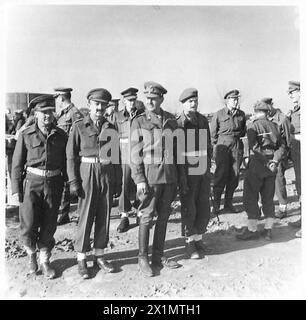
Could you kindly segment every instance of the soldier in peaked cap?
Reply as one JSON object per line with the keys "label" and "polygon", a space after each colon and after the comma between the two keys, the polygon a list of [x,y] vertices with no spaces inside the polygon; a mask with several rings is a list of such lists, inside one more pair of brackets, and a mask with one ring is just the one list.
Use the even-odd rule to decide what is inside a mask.
{"label": "soldier in peaked cap", "polygon": [[[119,143],[114,139],[118,139],[118,135],[114,127],[103,115],[111,98],[109,91],[103,88],[98,88],[90,91],[87,96],[90,113],[82,119],[78,120],[73,124],[71,133],[69,136],[67,147],[67,163],[70,191],[79,197],[78,206],[79,221],[77,228],[75,244],[75,249],[77,253],[78,269],[80,275],[84,280],[90,277],[86,261],[86,253],[91,250],[90,241],[91,229],[95,221],[94,234],[94,265],[107,272],[114,272],[114,267],[104,258],[104,248],[106,248],[109,240],[109,231],[110,213],[112,206],[112,200],[114,195],[119,195],[121,191],[121,171],[118,158],[117,164],[110,158],[105,150],[107,144],[118,148],[119,155]],[[110,136],[113,140],[109,141],[105,138]]]}
{"label": "soldier in peaked cap", "polygon": [[118,108],[120,99],[112,99],[109,103],[104,115],[106,117],[109,122],[114,123],[115,119],[115,115],[118,111]]}
{"label": "soldier in peaked cap", "polygon": [[15,197],[21,202],[20,207],[20,225],[21,239],[30,258],[29,265],[29,273],[35,273],[38,269],[36,254],[36,248],[40,249],[40,261],[41,269],[46,278],[50,279],[55,277],[55,270],[51,268],[49,260],[51,255],[51,251],[54,245],[54,234],[56,230],[58,213],[64,181],[67,180],[66,167],[66,155],[65,151],[67,140],[67,136],[63,130],[55,126],[53,120],[55,108],[54,97],[51,95],[42,95],[33,99],[30,104],[35,109],[35,123],[31,125],[19,134],[13,158],[12,190]]}
{"label": "soldier in peaked cap", "polygon": [[[134,199],[133,206],[137,209],[139,202],[136,198],[136,186],[131,176],[130,155],[130,131],[132,120],[138,115],[144,111],[143,109],[137,109],[136,107],[137,95],[138,89],[131,87],[121,92],[121,93],[125,107],[115,115],[115,125],[119,133],[122,169],[122,191],[119,200],[119,205],[118,209],[121,216],[121,221],[117,228],[118,233],[126,232],[129,228],[129,220],[128,215],[132,208],[130,197]],[[138,224],[138,220],[137,218],[136,224]]]}
{"label": "soldier in peaked cap", "polygon": [[[202,241],[202,237],[206,230],[210,217],[210,205],[209,201],[210,189],[210,166],[212,154],[212,150],[208,119],[197,111],[198,105],[198,91],[192,87],[184,90],[180,96],[179,100],[182,104],[183,110],[177,118],[178,126],[184,130],[185,140],[184,150],[185,160],[184,168],[187,179],[187,190],[184,190],[184,186],[180,186],[180,191],[182,223],[182,235],[186,240],[186,252],[189,258],[194,259],[200,258],[200,254],[205,252],[205,248]],[[194,144],[188,145],[188,140],[187,135],[191,133],[194,135]]]}
{"label": "soldier in peaked cap", "polygon": [[285,144],[279,132],[278,126],[267,118],[271,107],[263,101],[259,101],[254,105],[255,116],[255,120],[249,124],[247,131],[247,135],[250,152],[250,156],[244,179],[243,204],[248,216],[248,223],[247,227],[243,229],[242,233],[236,235],[239,240],[246,240],[257,239],[259,236],[257,229],[257,224],[261,214],[258,204],[259,194],[261,195],[262,205],[262,211],[266,219],[264,229],[262,233],[266,240],[272,240],[272,230],[274,218],[274,204],[273,199],[275,191],[275,180],[278,163],[280,162],[285,152]]}
{"label": "soldier in peaked cap", "polygon": [[216,112],[213,117],[210,124],[212,142],[214,145],[214,158],[216,165],[216,169],[214,175],[213,187],[214,199],[214,212],[219,213],[220,202],[223,191],[225,187],[224,213],[236,213],[237,209],[232,204],[233,196],[234,192],[238,185],[240,168],[243,157],[243,144],[240,138],[246,135],[246,120],[245,113],[240,109],[239,102],[240,94],[238,90],[232,90],[224,95],[225,107]]}
{"label": "soldier in peaked cap", "polygon": [[282,138],[285,141],[286,151],[283,157],[279,162],[275,182],[275,193],[279,202],[279,211],[275,213],[275,217],[280,218],[284,218],[287,214],[287,195],[286,186],[285,171],[288,165],[288,156],[290,149],[290,144],[291,140],[290,133],[290,119],[279,109],[274,107],[273,98],[264,98],[260,100],[264,102],[268,105],[269,109],[268,119],[277,125]]}
{"label": "soldier in peaked cap", "polygon": [[[71,88],[62,87],[58,87],[54,89],[55,93],[55,98],[57,110],[57,125],[66,132],[68,137],[72,127],[73,122],[84,117],[82,114],[75,106],[71,101],[71,92],[74,90]],[[58,218],[58,226],[70,222],[69,215],[70,208],[70,204],[71,198],[70,200],[69,183],[64,183],[64,189],[61,202],[60,211]]]}
{"label": "soldier in peaked cap", "polygon": [[[293,110],[290,111],[289,117],[291,121],[291,127],[290,131],[291,135],[291,142],[290,155],[293,162],[294,170],[296,179],[296,189],[299,196],[301,203],[301,161],[300,144],[301,138],[300,109],[300,82],[296,81],[289,81],[289,85],[288,94],[292,102],[293,106]],[[301,237],[301,229],[296,234],[297,237]],[[301,221],[297,224],[301,225]]]}
{"label": "soldier in peaked cap", "polygon": [[[167,224],[171,209],[171,204],[176,194],[178,176],[177,175],[178,168],[175,155],[176,147],[175,140],[172,134],[178,127],[175,117],[161,108],[161,105],[164,100],[163,96],[167,91],[164,87],[155,82],[149,81],[144,84],[145,90],[144,89],[146,109],[143,113],[135,117],[132,122],[131,129],[131,165],[132,177],[137,187],[137,193],[140,203],[138,210],[140,216],[139,229],[139,249],[138,264],[140,269],[144,276],[153,276],[161,267],[176,268],[180,266],[177,262],[167,259],[164,255],[164,245],[166,234]],[[149,241],[149,231],[151,226],[154,213],[157,215],[152,250],[152,269],[149,263],[148,253]],[[167,139],[171,139],[169,147],[167,144]]]}

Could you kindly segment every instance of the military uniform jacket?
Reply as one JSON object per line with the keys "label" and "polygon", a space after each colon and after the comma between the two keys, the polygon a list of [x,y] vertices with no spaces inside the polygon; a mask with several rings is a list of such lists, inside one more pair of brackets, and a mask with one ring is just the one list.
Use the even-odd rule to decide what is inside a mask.
{"label": "military uniform jacket", "polygon": [[[198,112],[196,112],[196,118],[194,122],[193,122],[187,118],[183,111],[176,119],[178,123],[178,127],[184,130],[185,135],[185,139],[184,152],[187,152],[185,160],[185,169],[189,167],[196,166],[189,163],[188,158],[188,151],[192,157],[194,151],[199,152],[199,156],[205,156],[207,159],[207,171],[209,171],[211,162],[212,154],[212,149],[210,133],[208,119],[204,116]],[[206,129],[207,135],[207,140],[206,142],[207,146],[207,150],[200,150],[199,141],[199,129]],[[195,135],[195,141],[193,150],[191,150],[189,146],[187,146],[187,129],[194,129]],[[187,170],[184,171],[187,173]]]}
{"label": "military uniform jacket", "polygon": [[282,159],[285,154],[286,149],[285,146],[285,141],[281,137],[277,125],[267,119],[257,119],[250,123],[247,130],[247,134],[250,152],[250,155],[255,157],[255,159],[265,165],[271,160],[278,162]]}
{"label": "military uniform jacket", "polygon": [[20,134],[17,141],[13,157],[12,172],[12,192],[15,193],[22,192],[21,187],[22,177],[26,167],[33,167],[45,170],[55,170],[60,169],[62,172],[65,180],[67,180],[66,165],[66,151],[67,136],[63,130],[53,125],[51,131],[46,138],[39,129],[36,123],[28,127],[23,131]]}
{"label": "military uniform jacket", "polygon": [[120,151],[122,163],[127,164],[131,163],[130,162],[130,139],[131,123],[132,121],[135,117],[143,112],[143,110],[137,110],[130,116],[126,109],[124,109],[114,114],[114,124],[117,130],[119,135],[120,147]]}
{"label": "military uniform jacket", "polygon": [[[105,155],[101,154],[101,148],[107,143],[109,143],[110,139],[106,140],[101,138],[105,133],[105,130],[112,129],[112,133],[117,129],[103,117],[101,131],[100,133],[90,118],[90,114],[85,117],[75,122],[72,127],[72,131],[69,136],[66,150],[67,158],[67,169],[69,181],[69,184],[80,183],[80,174],[79,172],[81,157],[91,157],[110,158],[109,154]],[[114,164],[114,184],[121,183],[121,169],[118,167],[119,163],[119,158],[117,163],[118,164]],[[119,143],[116,141],[112,141],[113,144],[119,148]],[[111,138],[118,139],[118,135]],[[119,157],[119,151],[117,156]]]}
{"label": "military uniform jacket", "polygon": [[292,111],[290,113],[289,118],[291,121],[291,126],[290,130],[291,134],[299,134],[301,133],[300,126],[300,105],[296,105]]}
{"label": "military uniform jacket", "polygon": [[[224,137],[234,137],[238,139],[246,135],[246,119],[245,114],[242,110],[238,109],[232,115],[230,111],[226,106],[215,113],[212,119],[210,124],[212,144],[225,144]],[[242,144],[240,144],[240,148],[243,148]]]}
{"label": "military uniform jacket", "polygon": [[273,122],[276,123],[279,129],[281,136],[285,141],[288,148],[290,147],[291,138],[290,135],[290,126],[291,128],[290,120],[280,109],[276,109],[274,115],[268,118]]}
{"label": "military uniform jacket", "polygon": [[64,130],[69,136],[69,132],[70,133],[73,122],[82,118],[83,118],[83,116],[81,112],[75,107],[73,103],[72,103],[68,105],[68,106],[61,110],[57,116],[57,126]]}
{"label": "military uniform jacket", "polygon": [[[131,165],[132,177],[135,183],[146,182],[150,184],[168,184],[177,182],[177,169],[183,169],[176,165],[176,145],[174,141],[172,148],[172,150],[167,149],[165,142],[165,137],[169,129],[172,132],[178,128],[178,125],[174,115],[161,109],[161,114],[160,118],[155,114],[147,110],[132,121],[131,130]],[[171,159],[171,155],[173,155],[172,162]]]}

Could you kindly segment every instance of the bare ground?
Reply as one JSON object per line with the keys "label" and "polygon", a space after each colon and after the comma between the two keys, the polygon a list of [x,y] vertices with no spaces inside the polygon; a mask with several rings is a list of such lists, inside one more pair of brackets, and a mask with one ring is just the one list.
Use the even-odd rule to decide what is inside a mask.
{"label": "bare ground", "polygon": [[[211,221],[207,232],[203,239],[211,251],[199,260],[187,260],[184,254],[184,240],[181,236],[180,209],[179,201],[173,202],[173,213],[168,224],[166,243],[166,255],[180,263],[182,267],[175,270],[161,270],[160,274],[152,278],[144,278],[138,270],[137,262],[138,246],[138,229],[135,225],[135,217],[130,218],[131,228],[127,233],[118,234],[116,230],[119,220],[117,209],[113,208],[110,230],[110,242],[106,252],[108,259],[114,262],[117,272],[112,274],[106,274],[102,271],[91,268],[93,276],[90,280],[82,280],[78,275],[76,258],[73,250],[73,238],[77,221],[76,205],[72,206],[72,222],[63,226],[59,226],[55,235],[57,243],[52,256],[52,264],[57,271],[57,278],[53,280],[45,280],[41,274],[30,276],[26,274],[27,260],[18,241],[18,220],[14,211],[7,210],[6,228],[7,249],[6,269],[7,283],[5,298],[55,298],[59,299],[82,298],[140,298],[161,299],[200,298],[299,298],[303,295],[302,270],[302,240],[294,237],[297,230],[287,224],[300,219],[300,207],[295,192],[293,168],[286,171],[287,181],[287,189],[290,202],[289,207],[289,216],[281,220],[276,220],[272,243],[263,239],[251,241],[237,241],[235,235],[238,229],[246,224],[246,213],[220,215],[220,225],[215,220]],[[242,209],[242,180],[235,194],[235,204]],[[151,230],[150,245],[152,242],[153,233]],[[259,224],[262,229],[264,220]],[[92,266],[91,256],[89,266]]]}

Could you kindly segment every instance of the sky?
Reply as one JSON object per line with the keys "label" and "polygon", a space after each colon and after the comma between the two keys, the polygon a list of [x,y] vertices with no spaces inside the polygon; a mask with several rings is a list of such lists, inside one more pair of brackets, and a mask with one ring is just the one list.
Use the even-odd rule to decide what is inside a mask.
{"label": "sky", "polygon": [[7,19],[6,40],[6,92],[53,92],[53,88],[59,86],[73,87],[72,98],[77,107],[86,107],[86,93],[93,88],[103,87],[109,90],[115,98],[120,98],[120,92],[132,85],[139,89],[139,99],[143,100],[143,85],[145,81],[152,80],[160,83],[168,90],[163,106],[167,111],[176,112],[180,110],[179,96],[185,88],[194,87],[199,90],[199,111],[205,113],[215,112],[222,107],[224,94],[233,88],[241,91],[241,109],[251,113],[253,104],[259,99],[265,97],[273,97],[276,106],[287,112],[292,107],[286,92],[289,80],[300,80],[299,12],[295,6],[127,6],[61,5],[20,5],[9,8],[6,14]]}

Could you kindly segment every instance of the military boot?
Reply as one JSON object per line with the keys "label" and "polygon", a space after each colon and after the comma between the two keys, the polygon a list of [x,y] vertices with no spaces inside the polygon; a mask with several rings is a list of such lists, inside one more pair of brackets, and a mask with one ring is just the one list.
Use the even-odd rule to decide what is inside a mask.
{"label": "military boot", "polygon": [[234,207],[232,203],[232,199],[225,199],[223,211],[223,213],[237,213],[240,211],[238,210]]}
{"label": "military boot", "polygon": [[149,233],[149,225],[144,224],[140,224],[139,227],[139,249],[138,264],[139,268],[143,275],[147,277],[151,277],[154,275],[151,267],[149,263],[148,253]]}
{"label": "military boot", "polygon": [[36,252],[35,252],[29,255],[29,273],[32,274],[36,273],[38,269],[37,258]]}
{"label": "military boot", "polygon": [[185,244],[186,249],[186,253],[188,257],[188,258],[193,259],[200,259],[200,255],[195,245],[195,241],[189,241],[191,242],[186,242],[186,246]]}
{"label": "military boot", "polygon": [[117,228],[117,232],[122,233],[126,232],[127,230],[128,232],[129,226],[129,221],[128,217],[122,217],[120,223]]}
{"label": "military boot", "polygon": [[51,279],[55,278],[56,274],[55,270],[51,267],[50,262],[49,260],[51,255],[50,251],[41,250],[40,253],[40,268],[43,274],[46,279]]}
{"label": "military boot", "polygon": [[236,238],[240,240],[254,240],[259,238],[259,234],[258,231],[250,231],[246,226],[241,233],[236,235]]}

